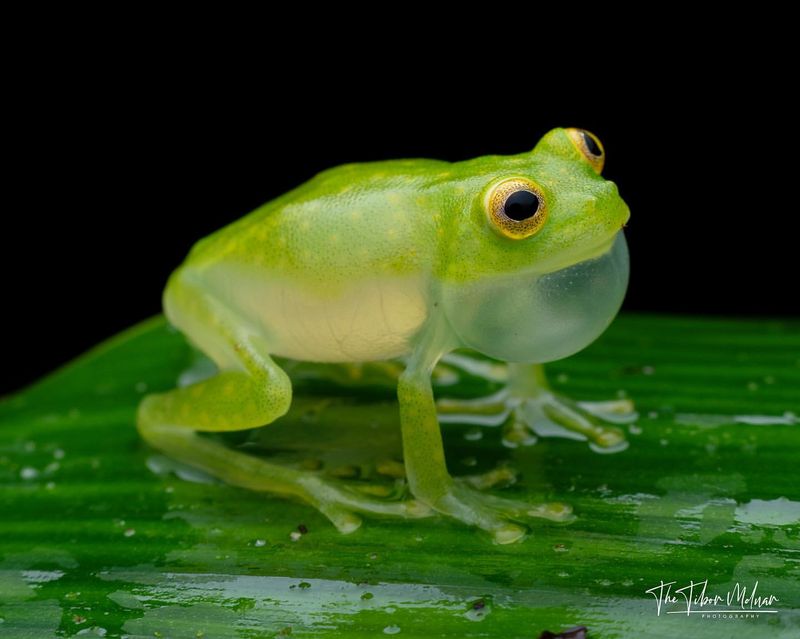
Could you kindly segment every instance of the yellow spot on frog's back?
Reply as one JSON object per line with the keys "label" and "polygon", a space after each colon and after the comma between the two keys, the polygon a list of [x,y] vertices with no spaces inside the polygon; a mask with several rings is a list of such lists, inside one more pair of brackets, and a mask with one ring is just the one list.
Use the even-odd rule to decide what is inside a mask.
{"label": "yellow spot on frog's back", "polygon": [[389,193],[387,196],[387,201],[391,204],[395,205],[399,204],[402,200],[402,198],[396,193]]}
{"label": "yellow spot on frog's back", "polygon": [[354,220],[361,220],[363,217],[363,211],[356,209],[357,210],[352,210],[350,213],[350,218]]}
{"label": "yellow spot on frog's back", "polygon": [[308,230],[310,227],[310,222],[306,220],[304,220],[304,221],[300,223],[300,229],[306,231],[304,230]]}
{"label": "yellow spot on frog's back", "polygon": [[333,243],[335,243],[339,241],[339,237],[338,234],[334,233],[330,235],[330,241]]}
{"label": "yellow spot on frog's back", "polygon": [[396,238],[398,234],[397,229],[393,228],[389,228],[386,233],[389,238]]}

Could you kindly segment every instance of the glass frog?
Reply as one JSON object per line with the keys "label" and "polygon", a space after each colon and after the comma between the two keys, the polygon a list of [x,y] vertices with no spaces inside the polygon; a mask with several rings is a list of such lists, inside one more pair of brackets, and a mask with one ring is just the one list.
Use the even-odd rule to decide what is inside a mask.
{"label": "glass frog", "polygon": [[[350,164],[328,170],[197,243],[168,281],[163,299],[166,318],[217,365],[217,372],[206,380],[142,399],[137,416],[139,432],[149,444],[177,460],[202,469],[231,484],[302,500],[321,511],[344,534],[359,528],[362,513],[402,517],[446,516],[487,531],[498,544],[523,539],[529,516],[564,521],[572,517],[569,506],[553,503],[531,504],[494,495],[448,473],[438,418],[506,407],[517,430],[542,417],[591,438],[598,446],[617,446],[624,437],[601,417],[633,410],[629,402],[575,403],[548,390],[541,364],[568,356],[587,346],[604,331],[619,310],[628,282],[628,256],[623,230],[630,214],[614,183],[603,178],[604,148],[596,136],[579,128],[557,128],[546,134],[532,151],[512,156],[489,156],[453,163],[423,159]],[[272,357],[320,363],[385,361],[402,357],[403,369],[397,380],[406,493],[402,498],[381,498],[317,471],[277,464],[232,449],[199,433],[249,429],[277,422],[293,401],[290,378]],[[435,402],[430,378],[436,363],[463,347],[509,363],[506,390],[488,399]]]}

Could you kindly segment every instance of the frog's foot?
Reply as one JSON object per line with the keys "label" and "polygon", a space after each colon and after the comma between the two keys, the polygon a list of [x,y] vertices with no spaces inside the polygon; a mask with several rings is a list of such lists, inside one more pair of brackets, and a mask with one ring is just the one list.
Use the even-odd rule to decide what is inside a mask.
{"label": "frog's foot", "polygon": [[[493,488],[510,486],[516,482],[518,477],[517,471],[510,467],[503,464],[483,473],[461,476],[457,479],[479,490],[487,490]],[[406,487],[406,474],[404,464],[395,460],[383,460],[376,463],[376,470],[380,475],[393,478],[397,486]],[[384,485],[378,484],[369,484],[365,486],[358,486],[360,491],[385,496],[389,494]]]}
{"label": "frog's foot", "polygon": [[502,426],[504,430],[503,442],[510,447],[533,444],[537,441],[537,436],[562,436],[590,441],[593,448],[601,452],[616,452],[627,447],[624,432],[618,425],[634,422],[638,416],[631,401],[627,399],[602,402],[576,402],[549,390],[539,390],[532,396],[522,396],[506,388],[488,397],[472,400],[441,399],[436,403],[440,421],[445,422],[470,423],[491,426]]}
{"label": "frog's foot", "polygon": [[305,473],[297,479],[300,490],[299,495],[303,500],[316,508],[332,522],[341,533],[351,533],[362,524],[360,514],[406,518],[420,518],[436,515],[435,511],[420,501],[408,498],[394,499],[380,498],[384,495],[389,495],[391,491],[386,491],[383,486],[360,485],[350,486],[346,483],[328,479],[312,473]]}
{"label": "frog's foot", "polygon": [[530,518],[541,518],[564,523],[574,520],[571,506],[557,502],[532,504],[477,491],[468,480],[455,479],[449,491],[434,501],[431,505],[436,511],[470,525],[476,526],[490,533],[497,544],[508,544],[521,540],[528,532],[528,528],[523,523]]}
{"label": "frog's foot", "polygon": [[619,425],[633,422],[638,416],[631,401],[627,399],[602,402],[576,402],[550,391],[544,391],[536,398],[523,400],[514,409],[510,418],[504,426],[504,443],[510,446],[525,444],[537,435],[546,436],[561,435],[578,439],[588,439],[592,448],[598,452],[618,452],[628,447],[624,432]]}

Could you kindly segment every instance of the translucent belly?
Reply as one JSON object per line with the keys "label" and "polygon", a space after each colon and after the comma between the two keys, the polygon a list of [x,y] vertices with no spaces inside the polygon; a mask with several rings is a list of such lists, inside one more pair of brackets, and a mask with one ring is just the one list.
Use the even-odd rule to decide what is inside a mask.
{"label": "translucent belly", "polygon": [[367,361],[392,358],[408,353],[413,338],[427,317],[427,301],[424,287],[420,277],[387,277],[329,287],[307,286],[276,277],[248,276],[239,273],[235,276],[219,272],[207,275],[209,284],[216,294],[250,325],[261,333],[272,354],[306,361],[329,362]]}

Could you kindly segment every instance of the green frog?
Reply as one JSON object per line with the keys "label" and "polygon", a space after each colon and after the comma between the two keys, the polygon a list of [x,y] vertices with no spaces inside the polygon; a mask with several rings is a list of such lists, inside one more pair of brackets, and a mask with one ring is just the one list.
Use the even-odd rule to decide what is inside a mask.
{"label": "green frog", "polygon": [[[138,411],[138,429],[145,440],[165,454],[239,486],[302,500],[321,511],[343,534],[359,528],[362,514],[404,517],[446,516],[487,531],[498,544],[522,540],[531,516],[566,522],[572,517],[570,506],[558,503],[527,503],[498,496],[448,472],[439,421],[494,405],[512,415],[515,428],[524,430],[541,417],[581,434],[603,448],[619,446],[623,432],[602,417],[632,412],[629,402],[576,403],[551,392],[540,365],[578,352],[600,335],[616,315],[628,284],[628,256],[623,230],[630,213],[615,184],[600,176],[606,155],[599,139],[585,129],[557,128],[546,134],[532,151],[512,156],[489,156],[453,163],[422,158],[343,165],[324,172],[197,243],[169,280],[163,298],[166,318],[217,365],[217,374],[187,386],[143,398]],[[248,429],[274,423],[291,407],[291,379],[273,358],[332,363],[403,361],[397,380],[406,493],[402,498],[380,498],[318,471],[277,464],[232,449],[199,433]],[[508,363],[506,390],[486,400],[434,400],[430,376],[439,360],[464,347]]]}

